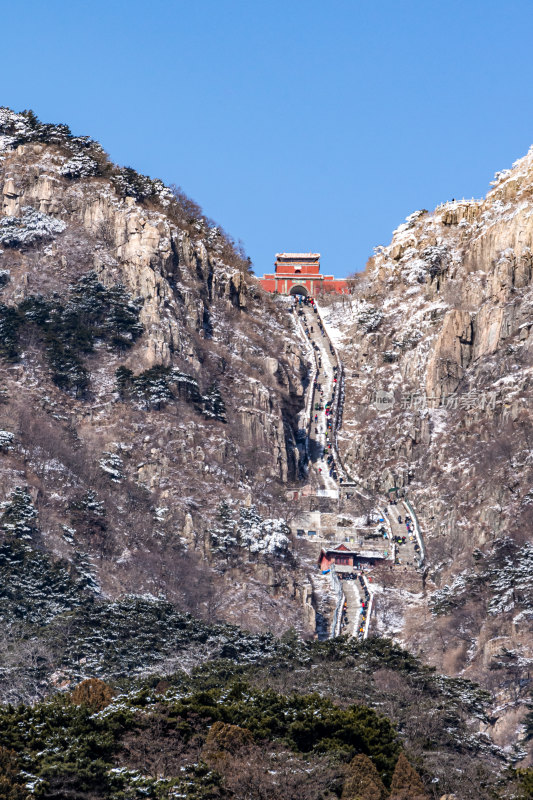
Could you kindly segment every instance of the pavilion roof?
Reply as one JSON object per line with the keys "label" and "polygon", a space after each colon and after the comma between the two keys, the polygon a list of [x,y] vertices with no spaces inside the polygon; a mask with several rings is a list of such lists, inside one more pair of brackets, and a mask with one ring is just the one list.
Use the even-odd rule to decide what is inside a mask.
{"label": "pavilion roof", "polygon": [[357,554],[360,550],[360,548],[356,548],[349,546],[349,543],[342,542],[332,546],[324,546],[323,549],[325,553],[336,553],[349,555],[352,554]]}
{"label": "pavilion roof", "polygon": [[293,259],[302,258],[313,258],[315,259],[320,258],[320,253],[289,253],[283,252],[285,253],[277,253],[275,258],[289,258]]}

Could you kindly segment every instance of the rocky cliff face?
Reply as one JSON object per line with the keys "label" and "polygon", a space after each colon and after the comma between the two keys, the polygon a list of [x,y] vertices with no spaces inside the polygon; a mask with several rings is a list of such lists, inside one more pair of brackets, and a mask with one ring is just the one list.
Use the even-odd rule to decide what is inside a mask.
{"label": "rocky cliff face", "polygon": [[[71,135],[65,126],[43,125],[31,115],[0,109],[0,261],[1,499],[1,525],[4,539],[24,539],[75,566],[82,561],[99,591],[110,599],[128,592],[163,597],[197,614],[240,622],[250,628],[264,627],[269,613],[301,628],[303,591],[295,580],[286,543],[265,553],[227,544],[217,551],[212,545],[221,505],[227,500],[234,514],[255,505],[260,520],[275,515],[286,483],[299,475],[295,422],[302,400],[305,369],[284,310],[258,292],[245,260],[222,231],[204,219],[198,207],[179,192],[174,194],[160,183],[112,165],[96,142]],[[254,595],[255,601],[239,608],[235,575],[229,567],[243,564],[240,587]]]}
{"label": "rocky cliff face", "polygon": [[[378,248],[356,286],[354,298],[331,305],[327,318],[346,367],[346,398],[339,446],[349,470],[360,482],[381,496],[394,486],[407,489],[419,515],[428,548],[428,569],[424,580],[405,594],[391,589],[396,610],[382,626],[432,662],[454,674],[463,673],[483,680],[508,701],[525,696],[531,652],[530,626],[533,613],[531,571],[533,428],[532,416],[533,318],[532,253],[533,243],[533,151],[496,177],[485,199],[445,203],[433,212],[416,211],[395,231],[390,246]],[[385,405],[375,402],[378,391],[385,392]]]}

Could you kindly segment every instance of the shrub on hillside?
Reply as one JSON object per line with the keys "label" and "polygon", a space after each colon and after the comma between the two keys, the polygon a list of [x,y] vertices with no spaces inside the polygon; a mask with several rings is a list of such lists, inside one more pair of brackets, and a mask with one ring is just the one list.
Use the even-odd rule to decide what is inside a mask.
{"label": "shrub on hillside", "polygon": [[96,171],[91,170],[91,174],[105,174],[111,166],[107,156],[99,143],[87,136],[74,136],[67,125],[59,124],[42,123],[32,110],[26,110],[18,114],[5,107],[0,109],[0,152],[15,148],[20,145],[35,142],[41,142],[58,146],[72,156],[59,173],[69,178],[86,177],[87,166],[85,162],[89,159],[97,165]]}
{"label": "shrub on hillside", "polygon": [[20,774],[21,770],[21,765],[18,757],[15,751],[7,748],[0,746],[0,797],[3,800],[27,800],[28,794],[23,776]]}
{"label": "shrub on hillside", "polygon": [[106,513],[104,504],[98,500],[97,494],[94,490],[90,490],[81,495],[74,497],[69,506],[71,515],[71,521],[74,526],[78,526],[88,533],[94,535],[104,533],[107,529]]}
{"label": "shrub on hillside", "polygon": [[121,400],[130,400],[149,410],[160,410],[179,398],[191,403],[205,418],[226,422],[226,407],[220,390],[216,384],[212,384],[205,394],[202,394],[197,380],[191,376],[182,372],[176,368],[162,365],[156,365],[149,369],[135,375],[131,369],[122,366],[117,369],[115,374],[117,391]]}
{"label": "shrub on hillside", "polygon": [[432,279],[446,271],[450,256],[447,246],[434,245],[426,248],[422,253],[422,258],[426,265],[426,269]]}
{"label": "shrub on hillside", "polygon": [[8,627],[16,621],[23,620],[25,625],[42,627],[56,617],[83,605],[88,595],[87,589],[94,589],[93,578],[84,571],[82,559],[78,559],[76,568],[64,560],[58,559],[54,560],[48,555],[28,546],[27,542],[11,539],[0,545],[0,621]]}
{"label": "shrub on hillside", "polygon": [[29,206],[22,208],[22,217],[7,216],[0,219],[0,245],[13,248],[25,248],[44,241],[48,241],[54,238],[65,230],[67,223],[38,211]]}
{"label": "shrub on hillside", "polygon": [[93,158],[86,154],[81,153],[75,155],[62,166],[59,171],[62,176],[73,179],[77,179],[94,176],[99,173],[99,163]]}
{"label": "shrub on hillside", "polygon": [[0,452],[5,452],[9,451],[12,447],[14,439],[14,435],[11,431],[0,430]]}
{"label": "shrub on hillside", "polygon": [[253,735],[249,730],[240,726],[217,721],[211,727],[207,735],[204,746],[202,750],[202,757],[211,767],[216,768],[230,756],[234,756],[247,747],[253,744]]}
{"label": "shrub on hillside", "polygon": [[113,483],[120,483],[124,477],[123,469],[124,465],[122,458],[118,454],[108,451],[104,451],[101,458],[98,463],[100,467],[110,478]]}
{"label": "shrub on hillside", "polygon": [[112,702],[113,692],[110,686],[100,679],[95,678],[91,678],[83,681],[77,685],[70,695],[71,701],[76,705],[83,705],[88,707],[94,711],[99,711],[107,707]]}
{"label": "shrub on hillside", "polygon": [[356,309],[356,318],[359,325],[361,325],[366,333],[374,332],[380,325],[383,319],[383,314],[379,309],[365,301],[360,301]]}
{"label": "shrub on hillside", "polygon": [[224,500],[219,507],[215,523],[209,531],[210,543],[213,551],[227,554],[239,548],[247,549],[251,554],[275,555],[279,556],[287,553],[290,542],[289,538],[290,530],[284,519],[263,519],[259,513],[255,505],[248,507],[240,507],[237,518],[236,511]]}
{"label": "shrub on hillside", "polygon": [[139,173],[130,167],[115,168],[110,180],[119,194],[124,197],[132,197],[140,201],[151,199],[156,199],[169,201],[172,196],[172,191],[165,186],[161,180],[148,177]]}

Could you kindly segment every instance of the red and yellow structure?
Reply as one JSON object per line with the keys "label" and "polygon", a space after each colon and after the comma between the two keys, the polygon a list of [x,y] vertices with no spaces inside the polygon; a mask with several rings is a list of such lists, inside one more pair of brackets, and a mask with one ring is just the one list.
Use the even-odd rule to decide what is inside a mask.
{"label": "red and yellow structure", "polygon": [[274,274],[266,274],[259,280],[264,291],[286,295],[302,295],[316,297],[323,293],[349,293],[347,281],[340,279],[335,279],[334,276],[320,274],[320,253],[315,253],[276,253],[275,270]]}

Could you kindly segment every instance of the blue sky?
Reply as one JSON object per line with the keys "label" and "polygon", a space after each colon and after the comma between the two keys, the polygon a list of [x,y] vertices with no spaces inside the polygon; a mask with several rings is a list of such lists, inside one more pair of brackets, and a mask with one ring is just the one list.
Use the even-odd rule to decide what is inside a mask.
{"label": "blue sky", "polygon": [[2,69],[0,104],[19,110],[31,107],[44,122],[67,122],[75,133],[96,137],[116,162],[179,185],[248,250],[258,275],[271,270],[274,254],[279,250],[321,251],[323,271],[341,276],[362,268],[376,245],[389,243],[392,230],[412,211],[455,197],[483,196],[495,171],[508,167],[533,144],[533,59],[531,47],[532,0],[446,0],[446,4],[423,0],[283,0],[180,0],[68,2],[64,0],[27,0],[2,6]]}

